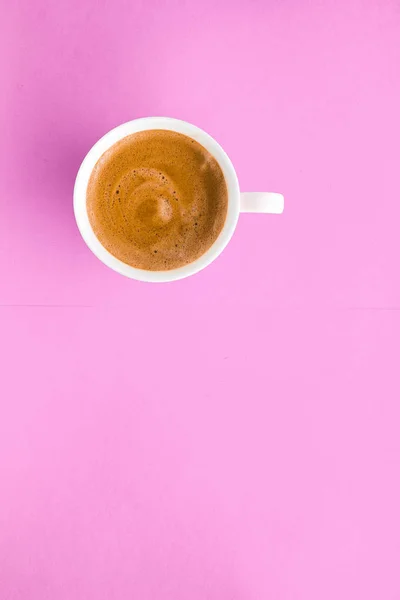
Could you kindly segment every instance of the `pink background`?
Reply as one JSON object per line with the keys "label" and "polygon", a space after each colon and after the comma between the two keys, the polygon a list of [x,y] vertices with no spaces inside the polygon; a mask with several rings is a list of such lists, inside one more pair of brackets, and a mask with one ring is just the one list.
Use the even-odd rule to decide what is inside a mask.
{"label": "pink background", "polygon": [[[400,385],[398,372],[400,345],[400,171],[400,5],[398,0],[186,0],[22,0],[2,1],[0,52],[2,68],[0,103],[0,600],[312,600],[400,600]],[[243,190],[279,190],[286,195],[286,211],[282,217],[243,215],[231,245],[211,267],[189,280],[158,286],[135,283],[108,270],[90,253],[78,234],[72,211],[72,188],[77,169],[88,148],[112,126],[139,116],[162,114],[190,120],[217,138],[235,163]]]}

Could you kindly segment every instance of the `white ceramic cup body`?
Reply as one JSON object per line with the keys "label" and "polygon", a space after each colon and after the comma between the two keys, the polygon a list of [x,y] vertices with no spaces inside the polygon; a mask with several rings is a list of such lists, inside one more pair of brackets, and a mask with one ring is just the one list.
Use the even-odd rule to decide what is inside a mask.
{"label": "white ceramic cup body", "polygon": [[[168,282],[184,278],[194,274],[205,268],[219,256],[226,246],[234,233],[240,212],[241,200],[238,179],[233,165],[228,156],[218,143],[208,134],[196,126],[180,120],[164,117],[148,117],[134,120],[123,124],[113,129],[103,136],[89,151],[81,165],[76,178],[74,189],[74,209],[77,225],[84,240],[93,253],[106,265],[121,274],[136,280],[151,282]],[[154,271],[138,269],[126,264],[115,257],[104,248],[94,233],[90,223],[87,211],[86,196],[87,188],[92,171],[99,158],[115,143],[128,135],[147,130],[168,130],[177,132],[193,138],[211,153],[220,165],[226,182],[228,193],[228,206],[226,220],[220,235],[210,248],[200,257],[194,261],[182,267],[164,271]],[[268,210],[264,212],[275,212]]]}

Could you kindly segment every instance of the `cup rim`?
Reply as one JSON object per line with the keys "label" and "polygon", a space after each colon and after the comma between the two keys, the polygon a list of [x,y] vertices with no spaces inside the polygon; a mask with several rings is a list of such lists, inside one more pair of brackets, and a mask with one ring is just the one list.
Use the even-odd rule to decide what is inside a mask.
{"label": "cup rim", "polygon": [[[168,117],[143,117],[126,122],[110,130],[95,143],[85,156],[78,171],[75,182],[73,196],[74,213],[78,228],[86,244],[99,260],[112,269],[129,278],[147,282],[168,282],[185,278],[200,271],[213,262],[221,253],[230,241],[236,227],[240,210],[240,194],[238,178],[230,158],[214,138],[198,127],[185,121]],[[128,135],[142,131],[155,129],[169,130],[184,134],[200,143],[216,159],[222,170],[226,182],[228,193],[228,207],[225,223],[218,237],[209,249],[196,260],[179,268],[163,271],[151,271],[133,267],[121,261],[114,256],[100,243],[91,226],[87,212],[86,199],[87,188],[90,176],[95,165],[101,156],[115,143]]]}

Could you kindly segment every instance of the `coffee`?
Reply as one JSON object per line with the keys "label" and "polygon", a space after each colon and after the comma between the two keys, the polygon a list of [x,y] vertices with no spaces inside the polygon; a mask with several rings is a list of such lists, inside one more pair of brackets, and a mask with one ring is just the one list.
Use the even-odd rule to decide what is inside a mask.
{"label": "coffee", "polygon": [[228,203],[227,186],[220,166],[213,156],[195,140],[179,133],[166,130],[148,130],[127,136],[108,149],[97,162],[92,172],[87,189],[87,211],[93,231],[103,246],[118,259],[134,267],[154,271],[174,269],[193,262],[207,251],[219,236],[226,218]]}

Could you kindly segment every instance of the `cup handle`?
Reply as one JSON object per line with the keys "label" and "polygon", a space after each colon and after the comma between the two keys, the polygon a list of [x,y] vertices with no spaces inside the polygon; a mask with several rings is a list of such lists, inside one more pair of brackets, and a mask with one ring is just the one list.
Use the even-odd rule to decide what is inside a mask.
{"label": "cup handle", "polygon": [[282,214],[284,207],[284,198],[282,194],[270,192],[247,192],[245,193],[241,193],[240,206],[240,212],[249,213],[259,213]]}

